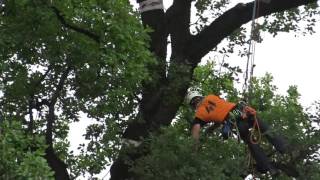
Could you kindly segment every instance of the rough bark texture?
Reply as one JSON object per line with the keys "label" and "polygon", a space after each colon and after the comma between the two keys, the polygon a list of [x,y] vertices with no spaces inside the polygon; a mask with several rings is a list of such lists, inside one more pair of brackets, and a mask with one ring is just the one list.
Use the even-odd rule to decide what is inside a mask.
{"label": "rough bark texture", "polygon": [[[140,114],[143,121],[134,121],[129,124],[123,136],[128,139],[139,140],[147,137],[150,132],[156,132],[162,126],[168,126],[171,122],[184,98],[192,76],[193,70],[204,56],[221,42],[225,38],[242,25],[250,21],[252,17],[253,2],[245,4],[240,4],[230,9],[214,21],[200,33],[194,36],[190,34],[189,28],[191,0],[174,0],[173,5],[165,12],[162,10],[154,10],[141,13],[142,21],[144,25],[151,27],[154,31],[150,33],[151,41],[151,45],[150,49],[155,55],[159,61],[159,65],[154,67],[150,67],[150,71],[153,72],[154,83],[144,85]],[[144,155],[135,151],[126,151],[124,147],[118,158],[111,167],[111,180],[130,179],[134,179],[134,175],[128,172],[130,167],[124,162],[124,157],[128,158],[133,161]],[[317,0],[271,0],[270,3],[261,3],[258,16],[259,17],[314,2]],[[170,59],[170,66],[166,66],[167,38],[170,34],[172,53]],[[145,0],[137,0],[138,3]]]}

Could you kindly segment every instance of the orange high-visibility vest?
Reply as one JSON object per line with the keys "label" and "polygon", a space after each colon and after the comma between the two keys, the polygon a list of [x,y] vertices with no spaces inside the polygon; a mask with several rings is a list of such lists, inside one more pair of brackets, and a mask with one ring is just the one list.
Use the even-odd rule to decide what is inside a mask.
{"label": "orange high-visibility vest", "polygon": [[200,103],[196,110],[195,116],[200,119],[206,122],[219,122],[217,123],[223,122],[230,111],[234,108],[236,104],[234,103],[228,102],[221,98],[217,96],[213,95],[207,95]]}

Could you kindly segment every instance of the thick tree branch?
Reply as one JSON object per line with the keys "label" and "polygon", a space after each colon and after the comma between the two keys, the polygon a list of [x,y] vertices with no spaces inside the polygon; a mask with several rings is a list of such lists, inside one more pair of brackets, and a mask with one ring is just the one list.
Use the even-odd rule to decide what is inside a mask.
{"label": "thick tree branch", "polygon": [[[190,81],[191,67],[186,66],[182,63],[185,59],[182,51],[186,41],[190,37],[189,28],[191,0],[175,0],[174,3],[167,12],[166,17],[172,19],[165,19],[170,29],[169,31],[172,37],[173,48],[172,49],[175,55],[172,55],[170,69],[168,72],[167,78],[164,79],[166,73],[161,73],[161,81],[155,81],[159,84],[145,84],[141,106],[142,118],[146,123],[137,122],[133,121],[128,127],[125,132],[124,137],[136,140],[140,137],[144,137],[149,133],[147,132],[155,131],[162,125],[168,125],[174,117],[177,109],[183,100],[183,98]],[[151,34],[150,32],[151,40],[151,46],[150,50],[158,57],[160,61],[165,61],[166,49],[167,28],[166,28],[164,20],[164,10],[153,10],[141,13],[143,24],[150,27],[154,30]],[[152,74],[159,75],[156,71]],[[180,78],[173,78],[175,77],[182,77]]]}
{"label": "thick tree branch", "polygon": [[[145,11],[141,13],[141,18],[144,26],[150,27],[153,31],[149,33],[151,39],[150,44],[149,50],[154,54],[157,59],[158,63],[156,65],[152,65],[148,68],[150,73],[153,80],[152,82],[144,82],[143,87],[142,96],[139,115],[139,120],[134,120],[129,123],[124,133],[123,138],[133,140],[139,141],[149,135],[151,122],[154,121],[154,116],[161,105],[160,102],[163,97],[162,88],[166,83],[166,67],[167,45],[167,38],[168,34],[166,21],[164,11],[163,9],[154,9],[156,10]],[[116,161],[113,164],[110,171],[112,180],[129,179],[131,178],[132,174],[130,174],[128,170],[130,167],[125,161],[124,157],[120,155]],[[133,153],[126,152],[124,146],[120,153],[130,157],[130,159],[134,160],[142,155],[140,155]],[[138,3],[142,3],[146,0],[137,0]]]}
{"label": "thick tree branch", "polygon": [[[143,90],[141,104],[141,108],[142,112],[141,115],[146,121],[150,120],[152,115],[159,105],[159,101],[162,95],[160,88],[165,83],[166,79],[166,67],[167,45],[167,38],[168,34],[164,11],[163,9],[154,9],[156,10],[145,11],[141,13],[141,18],[144,26],[151,28],[153,30],[149,34],[151,39],[150,46],[149,50],[154,54],[158,62],[157,64],[153,64],[148,67],[151,76],[153,80],[152,82],[145,82],[143,85]],[[136,126],[145,126],[141,124],[134,124],[132,129],[130,124],[124,136],[133,136],[131,134],[137,134],[135,130]],[[138,3],[142,3],[146,0],[137,0]]]}
{"label": "thick tree branch", "polygon": [[67,171],[67,165],[60,159],[59,158],[54,151],[53,147],[48,147],[45,152],[45,158],[47,161],[49,165],[54,172],[54,176],[56,180],[68,180],[70,179],[69,175]]}
{"label": "thick tree branch", "polygon": [[61,90],[62,91],[66,78],[67,80],[68,75],[71,70],[71,69],[70,65],[62,74],[60,79],[57,85],[56,90],[51,98],[50,105],[54,105],[55,104],[57,100],[60,95]]}
{"label": "thick tree branch", "polygon": [[45,158],[47,159],[49,165],[55,173],[55,179],[69,179],[69,177],[66,164],[61,160],[59,158],[55,153],[53,147],[53,126],[55,119],[55,107],[54,107],[59,97],[64,85],[70,71],[71,71],[71,67],[69,67],[65,70],[64,70],[56,87],[56,89],[51,98],[49,103],[45,101],[43,102],[48,104],[48,106],[49,110],[47,120],[46,138],[46,142],[48,146],[46,150]]}
{"label": "thick tree branch", "polygon": [[[225,38],[242,25],[248,22],[252,19],[252,15],[254,2],[244,4],[239,4],[227,11],[213,22],[201,32],[197,35],[189,42],[189,46],[186,50],[193,61],[194,64],[197,64],[202,57],[215,47]],[[293,8],[315,2],[318,0],[270,0],[270,3],[260,2],[259,10],[259,14],[257,14],[257,18],[260,17],[272,14],[272,13],[279,12]]]}
{"label": "thick tree branch", "polygon": [[73,30],[77,32],[85,35],[90,38],[94,40],[95,42],[100,43],[100,37],[97,35],[89,31],[89,30],[78,27],[75,25],[68,23],[67,22],[59,9],[54,6],[52,6],[50,7],[54,10],[53,11],[56,15],[58,19],[62,25]]}
{"label": "thick tree branch", "polygon": [[46,137],[46,141],[49,146],[52,146],[53,142],[52,138],[53,131],[53,127],[55,116],[55,111],[54,107],[61,92],[63,88],[64,84],[71,69],[71,67],[68,67],[62,74],[58,83],[56,89],[51,98],[49,104],[49,109],[47,123]]}
{"label": "thick tree branch", "polygon": [[166,14],[167,18],[168,29],[171,36],[172,55],[172,61],[177,61],[176,55],[177,56],[184,54],[183,49],[183,48],[185,44],[191,36],[189,28],[190,21],[191,1],[193,0],[175,0],[172,5],[168,10]]}
{"label": "thick tree branch", "polygon": [[152,29],[152,32],[149,33],[151,39],[150,44],[149,50],[154,54],[157,59],[158,63],[158,65],[154,67],[150,67],[152,71],[151,73],[153,74],[154,78],[161,79],[162,82],[165,77],[166,71],[166,66],[167,44],[167,28],[164,11],[160,9],[158,10],[148,11],[141,13],[141,18],[144,26]]}
{"label": "thick tree branch", "polygon": [[175,0],[172,6],[168,10],[166,14],[168,28],[171,38],[172,55],[171,56],[170,65],[167,76],[166,83],[161,85],[162,95],[161,101],[158,102],[159,106],[152,116],[152,121],[150,125],[150,131],[157,131],[160,126],[168,126],[171,122],[184,98],[184,94],[185,94],[190,82],[191,78],[192,67],[184,64],[186,59],[184,49],[186,43],[191,36],[189,31],[191,0]]}

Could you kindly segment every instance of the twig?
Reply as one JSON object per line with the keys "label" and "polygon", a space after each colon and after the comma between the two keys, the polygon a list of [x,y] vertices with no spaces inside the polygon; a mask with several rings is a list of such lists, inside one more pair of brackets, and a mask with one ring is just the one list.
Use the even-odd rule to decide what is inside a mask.
{"label": "twig", "polygon": [[53,11],[56,15],[58,19],[61,23],[62,25],[75,31],[85,35],[92,39],[98,43],[100,43],[100,37],[97,35],[93,33],[86,29],[83,29],[72,24],[67,23],[64,17],[61,12],[57,7],[53,6],[51,6],[51,9],[53,9]]}

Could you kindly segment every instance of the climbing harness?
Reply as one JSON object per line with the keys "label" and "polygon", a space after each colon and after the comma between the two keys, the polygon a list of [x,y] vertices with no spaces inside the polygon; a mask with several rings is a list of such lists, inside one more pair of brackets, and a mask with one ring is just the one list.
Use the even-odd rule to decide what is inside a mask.
{"label": "climbing harness", "polygon": [[237,136],[238,138],[238,142],[240,142],[240,135],[239,130],[237,125],[237,121],[252,119],[253,120],[253,124],[250,136],[250,141],[252,144],[256,144],[260,143],[262,135],[261,132],[258,120],[256,115],[256,111],[245,103],[244,101],[240,101],[236,106],[230,113],[229,111],[229,116],[224,125],[222,129],[222,134],[225,140],[226,139],[225,137],[230,134],[231,130],[229,130],[233,127],[235,127]]}
{"label": "climbing harness", "polygon": [[238,143],[240,143],[240,133],[237,123],[238,120],[242,120],[243,114],[243,110],[246,104],[245,102],[241,101],[239,102],[238,102],[236,106],[233,110],[229,112],[229,118],[227,119],[227,123],[231,124],[235,129],[235,134],[237,135]]}

